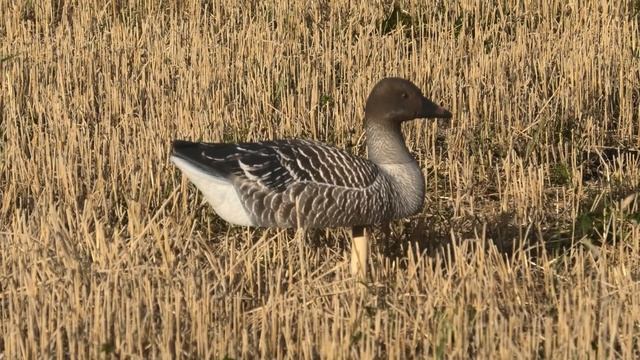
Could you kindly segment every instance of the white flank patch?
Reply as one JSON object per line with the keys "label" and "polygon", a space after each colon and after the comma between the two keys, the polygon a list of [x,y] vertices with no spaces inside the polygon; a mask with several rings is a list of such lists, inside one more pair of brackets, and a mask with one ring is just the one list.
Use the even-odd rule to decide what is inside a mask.
{"label": "white flank patch", "polygon": [[214,176],[191,164],[187,161],[171,155],[171,160],[184,174],[201,192],[208,203],[212,206],[214,210],[221,218],[230,223],[245,226],[255,226],[249,215],[241,203],[237,192],[231,183],[226,179]]}

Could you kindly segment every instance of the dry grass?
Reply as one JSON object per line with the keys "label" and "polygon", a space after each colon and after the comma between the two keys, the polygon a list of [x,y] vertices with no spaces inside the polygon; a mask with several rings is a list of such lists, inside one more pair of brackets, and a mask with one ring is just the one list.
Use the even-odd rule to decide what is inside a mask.
{"label": "dry grass", "polygon": [[[356,5],[349,1],[320,2],[107,1],[0,1],[0,358],[184,357],[189,358],[409,358],[413,356],[443,358],[638,358],[640,354],[640,158],[640,3],[636,1],[523,1],[508,5],[478,6],[484,2],[401,3],[395,13],[391,4]],[[387,74],[406,77],[421,85],[427,94],[453,111],[455,117],[445,129],[427,121],[406,126],[407,139],[427,178],[428,196],[423,214],[394,225],[391,236],[374,248],[372,281],[361,291],[348,275],[347,234],[343,229],[313,233],[304,241],[294,232],[230,227],[216,218],[194,189],[168,161],[169,143],[175,138],[227,141],[293,137],[320,139],[363,155],[362,113],[365,96],[376,81]]]}

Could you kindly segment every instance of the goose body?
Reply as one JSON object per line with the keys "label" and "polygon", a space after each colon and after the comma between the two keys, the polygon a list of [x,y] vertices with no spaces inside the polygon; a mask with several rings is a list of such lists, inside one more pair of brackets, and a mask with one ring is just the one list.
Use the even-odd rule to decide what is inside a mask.
{"label": "goose body", "polygon": [[425,187],[422,172],[406,147],[401,130],[401,122],[422,117],[451,117],[449,112],[425,98],[413,83],[399,78],[388,78],[380,81],[373,89],[367,101],[365,112],[365,127],[369,159],[365,159],[329,145],[314,141],[297,139],[234,144],[226,143],[202,143],[179,140],[174,141],[171,159],[203,194],[205,198],[222,218],[231,223],[244,226],[317,228],[357,226],[380,223],[416,214],[422,209]]}
{"label": "goose body", "polygon": [[202,192],[207,200],[224,220],[237,225],[286,228],[295,227],[311,228],[340,227],[378,223],[411,215],[421,209],[424,192],[424,180],[415,162],[401,165],[380,165],[319,142],[304,140],[281,140],[255,143],[227,144],[212,144],[175,141],[172,160]]}

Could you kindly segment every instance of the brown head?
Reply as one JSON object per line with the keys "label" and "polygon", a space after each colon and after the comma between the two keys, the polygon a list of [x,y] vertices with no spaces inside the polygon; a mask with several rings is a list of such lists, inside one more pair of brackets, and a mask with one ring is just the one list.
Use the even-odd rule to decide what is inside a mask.
{"label": "brown head", "polygon": [[399,78],[385,78],[378,82],[372,90],[366,102],[365,115],[365,126],[367,137],[368,158],[377,164],[397,164],[416,163],[405,144],[401,129],[402,122],[419,118],[449,118],[453,115],[447,110],[424,97],[420,89],[410,81]]}
{"label": "brown head", "polygon": [[419,118],[450,118],[452,115],[449,111],[430,100],[424,97],[420,89],[413,83],[405,79],[392,77],[383,79],[376,84],[372,90],[366,102],[365,117],[368,121],[398,123]]}

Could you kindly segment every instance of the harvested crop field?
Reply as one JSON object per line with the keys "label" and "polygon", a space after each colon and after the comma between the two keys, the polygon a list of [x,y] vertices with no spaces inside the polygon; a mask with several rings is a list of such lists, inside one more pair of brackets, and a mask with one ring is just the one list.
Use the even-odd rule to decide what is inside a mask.
{"label": "harvested crop field", "polygon": [[[280,1],[18,1],[0,0],[0,359],[37,358],[352,358],[357,359],[466,358],[640,358],[640,2],[636,0],[593,1],[542,0],[487,3],[465,0],[424,2]],[[364,157],[363,108],[371,87],[384,76],[405,76],[454,113],[451,121],[414,121],[404,127],[405,140],[422,168],[428,193],[421,214],[375,230],[369,281],[356,282],[349,273],[349,229],[302,231],[232,227],[217,217],[196,190],[168,160],[171,141],[176,138],[217,142],[249,141],[295,137],[321,140]]]}

